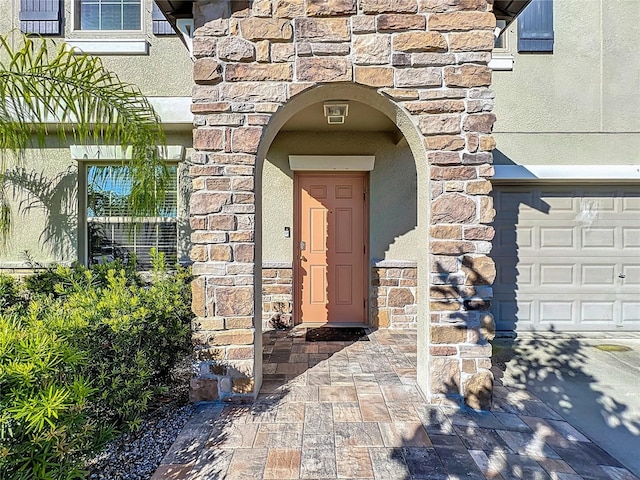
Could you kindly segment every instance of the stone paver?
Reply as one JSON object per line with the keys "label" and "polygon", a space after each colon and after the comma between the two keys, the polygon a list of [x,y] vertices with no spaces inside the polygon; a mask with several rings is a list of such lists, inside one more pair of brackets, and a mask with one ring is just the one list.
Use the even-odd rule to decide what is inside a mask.
{"label": "stone paver", "polygon": [[415,332],[380,330],[369,335],[370,341],[305,343],[302,331],[288,332],[277,331],[264,333],[264,383],[258,399],[251,405],[201,405],[183,430],[151,480],[268,479],[317,479],[452,480],[456,479],[501,480],[519,479],[588,480],[639,480],[634,475],[529,391],[504,386],[497,380],[493,412],[475,412],[451,406],[427,405],[416,385],[416,361]]}

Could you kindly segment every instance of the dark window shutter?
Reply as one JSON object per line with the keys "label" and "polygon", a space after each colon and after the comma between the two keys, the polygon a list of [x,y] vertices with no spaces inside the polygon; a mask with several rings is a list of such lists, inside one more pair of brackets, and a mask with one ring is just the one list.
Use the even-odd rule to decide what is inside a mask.
{"label": "dark window shutter", "polygon": [[153,2],[152,18],[153,24],[153,35],[174,35],[176,34],[171,25],[167,20],[155,2]]}
{"label": "dark window shutter", "polygon": [[51,35],[62,35],[61,0],[21,0],[20,5],[20,27],[21,31],[28,34]]}
{"label": "dark window shutter", "polygon": [[518,17],[518,52],[553,52],[554,41],[553,20],[553,0],[533,0]]}

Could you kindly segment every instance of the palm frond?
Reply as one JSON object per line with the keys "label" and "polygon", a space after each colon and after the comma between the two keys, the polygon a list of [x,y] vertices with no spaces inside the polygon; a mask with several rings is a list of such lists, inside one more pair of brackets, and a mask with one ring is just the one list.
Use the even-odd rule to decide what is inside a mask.
{"label": "palm frond", "polygon": [[[149,102],[135,86],[121,82],[116,75],[105,68],[100,59],[71,51],[64,43],[51,52],[47,40],[25,37],[21,47],[12,50],[7,38],[0,38],[0,58],[7,60],[0,61],[0,152],[20,158],[27,148],[44,146],[49,136],[55,135],[65,141],[70,135],[76,143],[101,143],[118,145],[132,153],[127,161],[133,183],[129,204],[133,216],[155,215],[164,198],[164,190],[168,187],[169,176],[157,148],[164,146],[165,140],[158,116]],[[6,155],[3,155],[2,169],[4,172]]]}

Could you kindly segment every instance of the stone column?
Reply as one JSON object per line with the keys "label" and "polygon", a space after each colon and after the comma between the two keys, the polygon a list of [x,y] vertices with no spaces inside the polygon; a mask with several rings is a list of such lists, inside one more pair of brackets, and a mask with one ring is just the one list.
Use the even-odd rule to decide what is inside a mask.
{"label": "stone column", "polygon": [[[429,400],[436,402],[462,398],[474,408],[488,408],[491,395],[490,346],[487,342],[493,323],[488,311],[495,268],[489,256],[493,236],[491,190],[493,140],[490,134],[493,124],[490,61],[495,23],[488,0],[257,0],[252,3],[212,0],[195,2],[194,75],[193,109],[195,120],[191,217],[194,270],[194,313],[194,338],[200,366],[192,385],[192,400],[244,399],[254,392],[256,328],[262,317],[254,308],[256,278],[255,257],[256,156],[264,129],[273,114],[283,113],[290,98],[318,85],[355,82],[396,107],[413,121],[414,134],[421,135],[424,143],[411,146],[428,160],[431,192],[429,245],[430,257],[429,298],[417,298],[418,302],[428,303],[430,314],[415,321],[428,327],[420,344],[426,345],[426,364],[419,367],[420,381]],[[402,300],[403,315],[416,310],[407,298]]]}

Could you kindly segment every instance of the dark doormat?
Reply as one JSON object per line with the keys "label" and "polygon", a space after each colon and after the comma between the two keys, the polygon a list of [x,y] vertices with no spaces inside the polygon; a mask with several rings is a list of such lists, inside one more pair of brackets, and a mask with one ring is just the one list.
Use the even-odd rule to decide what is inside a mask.
{"label": "dark doormat", "polygon": [[358,341],[369,341],[366,330],[360,327],[341,328],[329,327],[321,327],[317,328],[308,328],[306,334],[305,338],[307,342],[334,341],[345,341],[349,342]]}

